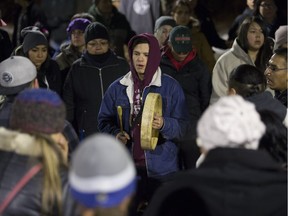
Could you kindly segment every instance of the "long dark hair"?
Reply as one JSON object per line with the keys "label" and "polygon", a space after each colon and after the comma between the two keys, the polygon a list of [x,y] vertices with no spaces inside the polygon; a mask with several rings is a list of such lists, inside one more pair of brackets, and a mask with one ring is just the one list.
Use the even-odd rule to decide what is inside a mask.
{"label": "long dark hair", "polygon": [[239,32],[238,34],[237,41],[240,47],[247,53],[248,53],[249,47],[248,39],[247,38],[248,30],[250,26],[253,22],[257,23],[260,27],[264,35],[264,42],[257,55],[257,57],[255,63],[255,64],[259,70],[260,69],[264,74],[264,72],[266,68],[266,64],[269,60],[273,52],[273,51],[268,38],[267,30],[263,21],[263,20],[258,17],[253,16],[245,19],[239,28]]}

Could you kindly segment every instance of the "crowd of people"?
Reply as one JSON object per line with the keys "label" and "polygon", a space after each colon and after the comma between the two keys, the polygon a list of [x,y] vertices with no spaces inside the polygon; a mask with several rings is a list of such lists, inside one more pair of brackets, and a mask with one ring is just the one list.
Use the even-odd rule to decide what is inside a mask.
{"label": "crowd of people", "polygon": [[[288,117],[287,100],[288,68],[287,60],[287,21],[283,12],[283,2],[278,0],[246,0],[247,7],[234,21],[227,33],[227,41],[219,35],[209,12],[201,0],[154,1],[150,0],[95,0],[86,11],[73,14],[66,25],[67,39],[63,40],[58,50],[51,46],[49,34],[52,30],[38,2],[34,0],[15,0],[17,7],[14,23],[14,33],[10,36],[2,27],[7,25],[0,14],[0,216],[16,215],[113,216],[176,216],[205,215],[209,216],[238,215],[263,215],[287,216],[287,138]],[[213,47],[223,49],[223,54],[216,60]],[[150,146],[144,146],[144,138],[149,140]]]}

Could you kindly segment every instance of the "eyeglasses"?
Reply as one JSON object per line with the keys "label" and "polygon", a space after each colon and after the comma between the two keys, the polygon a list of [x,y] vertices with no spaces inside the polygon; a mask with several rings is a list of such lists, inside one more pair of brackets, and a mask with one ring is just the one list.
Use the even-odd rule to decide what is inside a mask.
{"label": "eyeglasses", "polygon": [[271,9],[275,8],[275,5],[273,4],[269,4],[263,3],[265,4],[260,4],[260,7],[267,8],[267,9]]}
{"label": "eyeglasses", "polygon": [[277,68],[277,66],[275,65],[273,65],[269,63],[267,63],[266,66],[266,68],[273,72],[273,73],[281,70],[287,70],[288,68]]}

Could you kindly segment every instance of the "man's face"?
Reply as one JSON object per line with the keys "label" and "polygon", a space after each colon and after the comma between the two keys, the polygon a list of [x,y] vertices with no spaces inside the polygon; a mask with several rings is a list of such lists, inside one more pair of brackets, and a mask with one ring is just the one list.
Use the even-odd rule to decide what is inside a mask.
{"label": "man's face", "polygon": [[270,59],[266,69],[265,71],[265,75],[267,80],[267,83],[270,88],[274,90],[283,91],[287,89],[287,82],[288,78],[287,67],[287,60],[285,59],[286,58],[279,55],[275,54],[270,58]]}
{"label": "man's face", "polygon": [[178,53],[174,50],[172,45],[171,44],[171,48],[172,54],[173,56],[176,61],[181,62],[185,60],[189,53],[190,52],[184,52],[186,53],[182,52]]}
{"label": "man's face", "polygon": [[144,75],[148,60],[149,50],[149,44],[147,43],[140,43],[142,44],[138,44],[134,47],[132,57],[133,65],[138,75],[140,80],[142,80],[144,79]]}
{"label": "man's face", "polygon": [[172,26],[168,25],[164,25],[162,26],[156,31],[155,36],[157,39],[159,43],[160,47],[162,47],[167,39],[172,29]]}

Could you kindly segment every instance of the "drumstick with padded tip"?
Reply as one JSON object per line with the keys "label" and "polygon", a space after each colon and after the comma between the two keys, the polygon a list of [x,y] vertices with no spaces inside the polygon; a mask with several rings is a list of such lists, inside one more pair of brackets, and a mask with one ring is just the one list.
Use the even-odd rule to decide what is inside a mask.
{"label": "drumstick with padded tip", "polygon": [[121,106],[117,106],[117,111],[119,119],[120,125],[120,129],[121,133],[123,133],[123,129],[122,116],[122,107]]}

